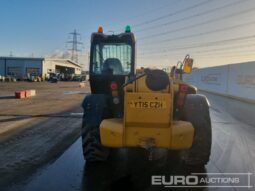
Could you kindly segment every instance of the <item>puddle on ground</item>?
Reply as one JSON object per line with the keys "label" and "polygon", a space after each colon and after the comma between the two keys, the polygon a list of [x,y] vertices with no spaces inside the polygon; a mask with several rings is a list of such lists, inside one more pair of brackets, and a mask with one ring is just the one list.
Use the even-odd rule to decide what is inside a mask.
{"label": "puddle on ground", "polygon": [[64,95],[68,95],[79,94],[87,94],[90,92],[80,91],[67,91],[69,92],[64,92]]}

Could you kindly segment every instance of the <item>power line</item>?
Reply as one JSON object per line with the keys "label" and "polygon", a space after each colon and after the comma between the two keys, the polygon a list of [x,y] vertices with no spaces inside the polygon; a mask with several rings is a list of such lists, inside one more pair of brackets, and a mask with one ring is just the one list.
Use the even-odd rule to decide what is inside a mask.
{"label": "power line", "polygon": [[[191,46],[176,47],[172,48],[166,47],[162,50],[153,51],[147,52],[145,54],[153,54],[157,53],[156,54],[164,52],[175,51],[190,49],[205,47],[216,46],[214,45],[229,43],[229,42],[231,43],[236,41],[252,39],[255,38],[255,35],[249,35],[251,36],[246,36],[235,38],[228,39],[216,41],[208,42],[199,44],[189,45]],[[144,56],[144,52],[143,54]]]}
{"label": "power line", "polygon": [[150,35],[139,38],[139,40],[153,37],[161,36],[176,32],[182,31],[188,29],[200,26],[212,23],[218,21],[220,21],[234,17],[239,16],[243,14],[246,14],[255,10],[255,7],[249,9],[247,9],[239,12],[224,16],[225,17],[220,17],[209,20],[195,24],[186,26],[181,28],[176,29],[163,32],[159,33],[157,33]]}
{"label": "power line", "polygon": [[[141,17],[141,16],[148,15],[146,14],[153,12],[151,11],[155,11],[165,8],[172,7],[173,5],[174,4],[179,3],[184,0],[174,0],[174,3],[172,2],[171,1],[169,5],[165,5],[155,8],[144,11],[144,12],[137,15],[126,18],[126,20],[129,20]],[[123,31],[122,28],[119,28],[115,31],[117,32],[121,32]],[[107,24],[109,25],[105,25],[102,27],[108,27],[111,25]],[[121,23],[119,22],[116,24],[121,24],[122,22]],[[87,36],[91,35],[89,34],[85,35]],[[123,19],[125,19],[124,17]],[[128,23],[127,21],[126,23]]]}
{"label": "power line", "polygon": [[[241,55],[219,55],[219,57],[230,57],[232,58],[239,57],[237,58],[250,56],[255,56],[255,54],[243,54]],[[254,52],[255,52],[255,51],[254,50]]]}
{"label": "power line", "polygon": [[[128,20],[129,20],[141,17],[142,16],[149,14],[147,13],[151,14],[149,13],[160,10],[164,8],[173,7],[173,4],[180,3],[180,2],[184,0],[175,0],[175,1],[174,3],[172,2],[169,3],[171,4],[161,6],[159,7],[147,10],[142,13],[138,14],[140,15],[132,16],[125,19]],[[122,30],[119,28],[120,29],[116,31],[118,31]],[[105,26],[110,26],[108,25],[107,25]]]}
{"label": "power line", "polygon": [[[216,49],[212,49],[204,51],[198,51],[190,52],[188,53],[197,55],[201,56],[202,54],[202,56],[207,55],[216,55],[225,54],[234,53],[251,52],[255,52],[255,50],[239,50],[238,49],[242,48],[248,48],[253,47],[254,49],[255,45],[255,44],[251,44],[241,47],[234,47],[230,49],[225,47],[225,48]],[[183,55],[183,53],[174,53],[174,55]],[[234,50],[233,49],[237,49],[238,50],[232,51]],[[160,56],[162,55],[157,55]],[[221,52],[218,52],[219,51]]]}
{"label": "power line", "polygon": [[[178,48],[194,46],[200,45],[202,43],[196,43],[198,42],[197,40],[189,43],[181,44],[177,45],[179,46],[172,44],[169,46],[165,46],[159,47],[149,46],[151,47],[145,46],[144,48],[140,48],[137,50],[144,50],[142,51],[146,53],[149,52],[147,53],[155,52],[156,49],[158,52],[158,48],[161,52],[162,49],[164,51],[169,49],[170,48],[175,47],[175,49]],[[224,46],[233,44],[231,45],[235,45],[237,44],[238,46],[243,44],[241,43],[246,43],[246,44],[250,42],[252,40],[248,39],[243,39],[239,41],[231,41],[221,44],[221,40],[219,40],[219,43],[211,46]],[[206,42],[201,41],[204,43],[211,43],[211,41],[209,42],[204,41]],[[242,37],[241,35],[240,37],[236,37],[233,39]],[[138,47],[140,47],[139,45],[138,43]],[[224,40],[223,38],[222,40]]]}
{"label": "power line", "polygon": [[231,50],[235,49],[246,48],[255,47],[255,46],[254,42],[253,44],[248,44],[241,46],[240,45],[238,46],[225,47],[223,48],[211,49],[203,51],[197,51],[194,53],[202,53],[219,51],[226,50]]}
{"label": "power line", "polygon": [[[141,32],[145,30],[154,29],[160,26],[164,26],[166,25],[175,23],[186,20],[196,17],[211,13],[221,9],[242,3],[250,0],[240,0],[240,1],[229,3],[220,7],[202,12],[197,14],[186,17],[173,21],[167,22],[165,23],[152,26],[149,27],[142,30],[138,30],[135,32]],[[180,13],[182,13],[186,11],[190,11],[190,10],[204,5],[211,2],[215,0],[208,0],[188,7],[172,13],[165,15],[149,20],[133,25],[134,28],[149,24],[150,24],[159,20],[176,15]],[[161,9],[163,7],[158,7],[160,8],[155,8],[155,10]],[[121,30],[117,30],[117,32],[119,31]]]}
{"label": "power line", "polygon": [[[168,51],[174,52],[178,51],[178,52],[183,50],[184,51],[188,50],[191,51],[190,49],[192,49],[199,50],[199,49],[203,50],[207,50],[211,48],[218,49],[231,48],[236,46],[243,47],[244,47],[249,44],[246,43],[255,42],[254,39],[252,42],[251,40],[253,39],[249,38],[247,39],[236,40],[230,41],[226,41],[224,40],[221,44],[221,41],[215,44],[210,42],[208,43],[210,44],[205,44],[209,42],[201,43],[185,44],[184,45],[173,48],[171,47],[164,47],[164,49],[159,50],[151,49],[143,51],[138,51],[138,54],[148,55],[149,54],[153,55],[156,54],[161,54],[158,52],[170,52]],[[141,50],[143,49],[138,49]]]}
{"label": "power line", "polygon": [[[226,56],[232,55],[235,56],[245,53],[255,53],[255,50],[247,50],[243,51],[238,51],[222,52],[215,54],[217,53],[198,54],[196,54],[196,56],[203,57],[214,56],[212,55],[217,56],[223,56],[221,55]],[[254,55],[255,57],[255,54]]]}
{"label": "power line", "polygon": [[170,17],[184,12],[189,11],[192,9],[202,6],[213,1],[214,0],[207,0],[202,2],[201,2],[191,6],[185,8],[174,12],[172,13],[167,14],[153,19],[140,23],[133,25],[134,29],[136,27],[138,27],[148,24],[164,19],[167,17]]}
{"label": "power line", "polygon": [[[219,10],[229,7],[242,3],[246,1],[249,1],[247,0],[240,0],[238,1],[229,3],[219,7],[209,10],[204,11],[190,16],[184,17],[183,18],[172,21],[166,22],[167,23],[163,23],[156,25],[155,25],[145,28],[146,29],[136,31],[136,32],[140,32],[146,30],[158,28],[158,27],[167,25],[177,23],[182,21],[186,21],[196,17],[202,16]],[[150,24],[148,21],[147,24]]]}
{"label": "power line", "polygon": [[[159,41],[155,40],[155,42],[159,43],[163,43],[171,41],[181,40],[184,39],[191,38],[204,35],[212,34],[216,33],[230,30],[241,27],[253,24],[255,24],[255,21],[251,21],[253,22],[244,23],[237,25],[235,25],[230,27],[218,29],[204,32],[200,33],[196,33],[191,35],[182,36],[175,38],[167,39],[163,39],[165,40]],[[154,41],[146,43],[143,44],[153,43]]]}
{"label": "power line", "polygon": [[[245,56],[251,56],[255,57],[255,52],[253,49],[253,51],[233,52],[224,53],[220,54],[215,54],[199,55],[195,55],[195,57],[200,58],[208,58],[208,57],[212,58],[212,56],[222,57],[226,58],[227,57],[235,58],[237,57],[239,58]],[[249,54],[246,54],[247,53]],[[252,53],[254,54],[251,54]]]}
{"label": "power line", "polygon": [[[255,51],[250,51],[244,52],[244,51],[242,52],[230,52],[219,54],[215,54],[215,53],[203,55],[202,53],[202,55],[198,54],[193,54],[191,55],[198,59],[199,58],[207,58],[230,57],[239,57],[245,54],[245,53],[249,53],[250,55],[254,56],[255,59]],[[137,59],[141,59],[146,60],[146,59],[151,60],[158,60],[159,58],[160,57],[148,57],[138,56]],[[161,54],[160,59],[172,59],[173,57],[172,55],[166,54],[162,55]],[[181,54],[175,54],[174,56],[183,57],[183,56],[187,54],[188,53],[183,53]],[[252,53],[254,54],[251,54]]]}
{"label": "power line", "polygon": [[[237,54],[242,53],[253,52],[255,53],[255,50],[236,50],[234,51],[230,49],[225,49],[224,51],[218,52],[213,51],[207,52],[189,52],[189,54],[195,55],[200,57],[200,56],[217,55],[217,56],[220,55]],[[164,55],[158,55],[153,57],[157,58],[158,56],[162,57],[163,56],[168,56],[172,54],[166,53],[162,54]],[[175,57],[177,55],[182,55],[185,53],[181,53],[181,52],[179,53],[174,53]],[[139,58],[145,58],[149,57],[150,59],[150,56],[146,56],[142,55],[144,56],[139,56]],[[255,46],[253,45],[254,46],[249,46],[254,48]],[[253,55],[255,56],[255,54]]]}
{"label": "power line", "polygon": [[[241,62],[247,61],[252,59],[253,60],[255,59],[255,51],[251,51],[254,52],[254,53],[250,54],[252,53],[245,54],[245,52],[243,52],[240,54],[233,53],[229,55],[230,54],[217,55],[217,57],[234,59],[236,60],[236,58],[239,59],[237,58],[241,59]],[[203,55],[201,56],[196,56],[196,60],[203,59],[213,58],[212,57],[212,55]],[[138,59],[145,59],[145,60],[147,59],[152,60],[153,58],[146,58],[146,57],[144,58],[138,57]],[[169,57],[169,55],[164,55],[164,57],[168,56]],[[166,66],[164,63],[162,66]],[[158,60],[158,58],[154,58],[156,59]],[[168,59],[168,58],[164,58],[167,59]],[[238,61],[234,61],[236,62]]]}
{"label": "power line", "polygon": [[172,3],[171,1],[170,5],[164,5],[157,8],[152,8],[154,9],[147,10],[142,14],[140,14],[136,16],[130,17],[129,19],[137,18],[145,15],[149,13],[149,14],[153,11],[161,10],[161,9],[169,7],[173,7],[173,4],[179,3],[184,0],[175,0],[175,3]]}

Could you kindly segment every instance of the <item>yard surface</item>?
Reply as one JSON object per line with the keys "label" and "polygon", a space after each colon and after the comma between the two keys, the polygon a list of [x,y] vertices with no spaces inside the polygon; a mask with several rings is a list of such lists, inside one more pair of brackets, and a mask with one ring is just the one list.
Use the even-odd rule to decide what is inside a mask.
{"label": "yard surface", "polygon": [[[55,115],[72,109],[80,106],[83,99],[87,92],[89,92],[89,88],[79,88],[79,82],[60,82],[56,83],[42,82],[35,82],[31,83],[27,82],[17,82],[15,83],[0,83],[0,141],[15,133],[20,131],[27,127],[36,123],[45,118],[33,117],[34,116]],[[37,96],[23,99],[15,99],[14,94],[15,91],[24,90],[29,90],[35,88]]]}
{"label": "yard surface", "polygon": [[[80,82],[60,82],[56,83],[42,82],[18,82],[14,83],[0,83],[0,170],[0,186],[5,185],[10,185],[12,180],[21,178],[24,174],[32,172],[39,166],[51,160],[60,154],[80,136],[80,132],[82,119],[82,112],[81,104],[83,99],[89,91],[89,87],[80,88]],[[22,99],[16,99],[13,92],[20,90],[29,90],[36,89],[36,96]]]}

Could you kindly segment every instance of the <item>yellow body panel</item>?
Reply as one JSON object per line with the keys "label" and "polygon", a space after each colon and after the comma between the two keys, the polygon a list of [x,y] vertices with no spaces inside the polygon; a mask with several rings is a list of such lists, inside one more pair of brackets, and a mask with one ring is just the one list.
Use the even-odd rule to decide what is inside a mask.
{"label": "yellow body panel", "polygon": [[170,123],[171,108],[171,95],[169,94],[155,93],[132,93],[126,92],[125,95],[125,106],[124,111],[125,125],[128,126],[142,126],[146,127],[155,126],[155,125],[159,127],[168,127]]}
{"label": "yellow body panel", "polygon": [[124,97],[124,115],[123,119],[106,119],[101,122],[100,127],[100,133],[101,143],[106,146],[113,147],[145,147],[143,148],[157,147],[173,149],[186,149],[191,147],[192,145],[194,133],[194,128],[190,122],[180,121],[173,121],[173,99],[174,93],[179,87],[170,80],[170,84],[164,89],[160,91],[152,91],[146,86],[145,77],[142,77],[134,82],[126,86]]}
{"label": "yellow body panel", "polygon": [[161,127],[157,128],[153,127],[152,128],[144,127],[140,127],[132,126],[134,127],[129,127],[125,129],[125,135],[124,142],[125,146],[138,146],[146,148],[149,147],[164,147],[168,148],[170,147],[171,133],[170,128]]}
{"label": "yellow body panel", "polygon": [[189,148],[192,146],[194,134],[194,129],[193,125],[189,122],[183,121],[175,121],[172,123],[171,130],[171,149],[180,149]]}
{"label": "yellow body panel", "polygon": [[192,124],[188,122],[182,121],[175,122],[167,128],[153,127],[150,128],[146,127],[134,126],[125,128],[121,119],[106,119],[101,122],[100,129],[101,143],[106,146],[113,147],[145,147],[143,148],[156,147],[174,149],[186,149],[192,146],[194,131]]}
{"label": "yellow body panel", "polygon": [[106,146],[113,147],[120,147],[124,146],[123,141],[123,133],[124,129],[123,125],[123,121],[122,119],[118,119],[114,118],[112,119],[107,119],[102,121],[100,125],[100,131],[101,143]]}

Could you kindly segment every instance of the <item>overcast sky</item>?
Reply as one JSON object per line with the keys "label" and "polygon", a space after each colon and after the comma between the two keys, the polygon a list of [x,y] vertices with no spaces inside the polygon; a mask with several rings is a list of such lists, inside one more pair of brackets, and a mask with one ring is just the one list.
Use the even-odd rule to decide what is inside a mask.
{"label": "overcast sky", "polygon": [[67,50],[66,42],[70,36],[67,34],[75,29],[81,34],[81,40],[84,44],[80,61],[87,66],[90,36],[91,32],[96,31],[98,26],[103,25],[105,33],[112,33],[108,31],[122,32],[126,24],[130,25],[137,38],[137,62],[139,66],[162,67],[174,65],[178,60],[182,60],[186,54],[190,54],[195,60],[195,66],[202,67],[255,60],[255,1],[253,0],[103,0],[10,0],[0,0],[0,56],[9,56],[11,51],[14,56],[32,56],[36,57],[49,56],[55,54],[60,54]]}

